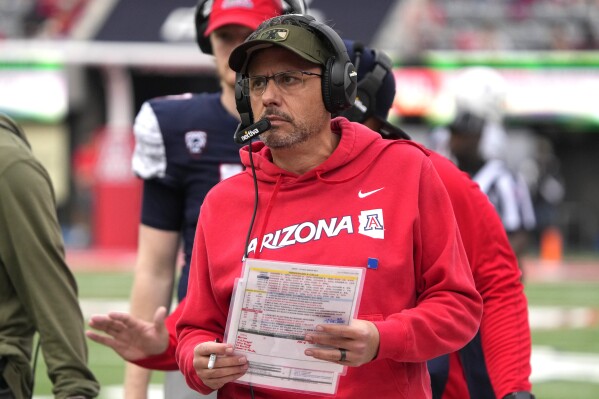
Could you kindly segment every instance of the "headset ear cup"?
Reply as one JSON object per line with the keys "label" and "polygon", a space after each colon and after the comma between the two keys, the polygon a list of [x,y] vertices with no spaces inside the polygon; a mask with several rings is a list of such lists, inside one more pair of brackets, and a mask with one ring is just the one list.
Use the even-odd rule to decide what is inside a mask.
{"label": "headset ear cup", "polygon": [[346,109],[350,107],[354,104],[357,93],[357,72],[353,64],[349,60],[343,65],[342,78],[340,82],[340,86],[342,89],[342,93],[343,97],[339,104],[342,109]]}
{"label": "headset ear cup", "polygon": [[328,81],[329,105],[328,110],[334,114],[344,110],[352,106],[355,100],[357,83],[352,62],[343,62],[343,60],[337,60],[336,57],[331,57],[327,63],[329,74]]}
{"label": "headset ear cup", "polygon": [[330,57],[327,61],[323,71],[322,78],[322,90],[323,100],[325,107],[329,112],[333,113],[337,112],[333,103],[334,99],[332,97],[332,84],[331,82],[332,68],[334,61],[334,57]]}
{"label": "headset ear cup", "polygon": [[[354,66],[349,58],[347,50],[343,41],[333,29],[326,25],[316,21],[313,17],[307,16],[301,16],[302,20],[307,20],[309,26],[327,42],[333,52],[334,56],[330,57],[327,61],[323,75],[323,100],[328,111],[335,114],[353,105],[355,99],[357,83],[357,74]],[[298,19],[300,16],[293,16]]]}
{"label": "headset ear cup", "polygon": [[209,20],[209,16],[212,8],[213,0],[199,0],[196,7],[195,14],[195,24],[196,42],[202,52],[206,54],[213,54],[211,44],[209,37],[205,37],[204,34],[207,28]]}
{"label": "headset ear cup", "polygon": [[[198,36],[197,39],[197,43],[200,49],[204,54],[208,54],[212,55],[213,53],[211,43],[209,37]],[[198,34],[200,34],[199,31]]]}

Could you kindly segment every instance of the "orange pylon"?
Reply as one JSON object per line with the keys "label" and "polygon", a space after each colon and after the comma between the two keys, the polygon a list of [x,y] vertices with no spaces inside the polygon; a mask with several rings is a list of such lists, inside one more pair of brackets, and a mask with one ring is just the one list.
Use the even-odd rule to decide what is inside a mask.
{"label": "orange pylon", "polygon": [[561,233],[557,227],[548,227],[543,232],[541,237],[540,260],[545,264],[558,266],[561,264],[563,253],[563,241]]}

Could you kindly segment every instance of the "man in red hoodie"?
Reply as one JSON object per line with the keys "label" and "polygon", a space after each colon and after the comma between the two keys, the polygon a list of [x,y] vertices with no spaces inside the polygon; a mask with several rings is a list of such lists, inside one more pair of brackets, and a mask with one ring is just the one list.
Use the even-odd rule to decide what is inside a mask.
{"label": "man in red hoodie", "polygon": [[[459,352],[452,353],[450,363],[436,358],[434,369],[429,362],[432,373],[434,397],[453,398],[531,398],[529,377],[530,373],[530,333],[528,325],[526,300],[519,277],[519,270],[501,223],[492,206],[477,186],[452,163],[432,152],[430,157],[449,193],[464,242],[477,287],[486,303],[481,329],[475,339]],[[350,42],[346,42],[352,60],[358,69],[358,105],[343,113],[349,119],[367,124],[387,138],[407,138],[404,132],[385,122],[395,94],[395,86],[390,61],[386,59],[384,54],[370,49],[359,49]],[[103,330],[111,330],[107,326],[119,325],[115,341],[105,338],[107,343],[127,359],[149,368],[168,369],[178,368],[174,356],[176,344],[175,323],[183,308],[183,303],[167,320],[167,326],[170,333],[170,345],[167,351],[167,331],[164,327],[164,312],[158,316],[155,326],[138,322],[127,315],[114,313],[110,317],[100,316],[93,319],[95,326]],[[451,363],[448,376],[442,365]],[[152,354],[162,354],[140,360]]]}
{"label": "man in red hoodie", "polygon": [[[204,393],[217,389],[223,397],[313,398],[317,396],[232,383],[246,373],[257,373],[244,355],[234,352],[232,343],[214,343],[223,338],[235,280],[240,276],[244,258],[366,268],[369,259],[376,259],[376,267],[367,268],[358,317],[348,325],[320,324],[321,334],[306,333],[305,340],[323,347],[308,349],[305,356],[348,366],[347,374],[339,379],[337,397],[430,398],[430,381],[425,361],[463,346],[475,335],[480,321],[482,302],[475,288],[447,193],[427,156],[427,151],[412,142],[383,140],[378,133],[343,118],[332,120],[330,115],[352,105],[355,94],[356,74],[341,39],[332,29],[307,16],[291,15],[269,19],[230,55],[229,64],[241,76],[236,107],[249,123],[267,119],[271,126],[257,142],[243,148],[240,155],[247,171],[220,182],[208,193],[201,208],[194,245],[186,304],[177,323],[177,362],[191,388]],[[308,233],[310,225],[327,225],[320,237]],[[211,353],[218,355],[213,369],[207,366]],[[253,126],[246,126],[246,134],[239,137],[255,134]]]}
{"label": "man in red hoodie", "polygon": [[[231,345],[212,342],[223,337],[234,281],[241,274],[242,257],[331,265],[366,267],[369,258],[377,259],[377,267],[367,268],[359,316],[347,326],[321,325],[326,335],[307,334],[307,340],[325,347],[308,351],[305,355],[350,367],[340,381],[336,397],[430,397],[430,383],[425,361],[433,357],[455,350],[467,343],[477,331],[481,302],[474,288],[448,196],[424,149],[408,141],[385,141],[375,132],[341,118],[330,121],[331,115],[351,105],[355,91],[355,73],[340,38],[329,28],[306,17],[294,16],[267,21],[249,41],[235,50],[229,64],[243,75],[248,104],[238,104],[240,111],[267,118],[273,127],[262,135],[262,141],[240,151],[247,171],[224,181],[211,191],[203,204],[198,225],[186,304],[179,307],[177,361],[190,386],[203,393],[216,389],[225,397],[318,397],[231,383],[249,370],[246,357],[234,354]],[[114,327],[102,327],[110,321],[102,317],[92,318],[92,326],[120,337],[134,321],[114,316]],[[345,220],[318,238],[306,239],[297,226],[319,223],[334,224],[339,220]],[[141,354],[88,332],[90,338],[109,344],[133,361]],[[257,179],[258,201],[254,225],[244,245],[254,206],[254,175]],[[156,324],[144,326],[164,338],[163,312],[157,314]],[[271,239],[277,232],[293,230],[295,239]],[[360,221],[376,215],[380,224],[366,228]],[[218,354],[213,370],[207,367],[210,353]],[[248,64],[247,55],[257,44],[264,49],[252,54]],[[166,338],[162,344],[150,353],[165,351]],[[176,343],[171,339],[170,358]]]}

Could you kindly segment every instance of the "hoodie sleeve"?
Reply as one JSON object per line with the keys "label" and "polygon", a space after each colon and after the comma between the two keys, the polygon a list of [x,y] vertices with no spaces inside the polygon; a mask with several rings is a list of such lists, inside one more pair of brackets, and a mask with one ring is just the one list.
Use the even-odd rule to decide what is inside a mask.
{"label": "hoodie sleeve", "polygon": [[416,281],[416,306],[389,316],[383,321],[375,323],[380,333],[380,344],[378,358],[389,358],[399,362],[421,362],[459,349],[472,339],[478,329],[482,312],[482,302],[480,296],[476,290],[448,195],[428,157],[423,157],[422,161],[418,192],[418,213],[414,227],[414,269]]}
{"label": "hoodie sleeve", "polygon": [[499,216],[487,197],[471,179],[443,157],[433,154],[431,158],[450,196],[472,271],[476,287],[483,299],[485,311],[482,318],[480,330],[483,351],[488,373],[497,397],[501,398],[511,392],[531,390],[529,378],[531,371],[530,361],[531,351],[531,342],[527,302],[521,280],[521,272]]}
{"label": "hoodie sleeve", "polygon": [[165,319],[165,323],[169,336],[169,341],[167,349],[163,353],[134,361],[132,363],[145,368],[153,370],[161,370],[165,371],[178,370],[178,366],[176,360],[175,353],[177,345],[176,330],[176,323],[183,310],[185,299],[183,299],[172,313]]}

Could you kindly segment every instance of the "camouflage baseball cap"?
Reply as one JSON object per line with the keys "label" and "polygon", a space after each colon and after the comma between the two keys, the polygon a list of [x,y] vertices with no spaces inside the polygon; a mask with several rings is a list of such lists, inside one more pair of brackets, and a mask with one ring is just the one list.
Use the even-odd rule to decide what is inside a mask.
{"label": "camouflage baseball cap", "polygon": [[258,50],[274,46],[283,47],[295,53],[304,59],[317,64],[326,65],[327,59],[332,55],[331,52],[319,37],[313,31],[301,26],[286,24],[279,24],[260,29],[250,36],[247,41],[238,46],[233,50],[229,59],[229,66],[236,72],[246,72],[248,62],[252,53]]}

